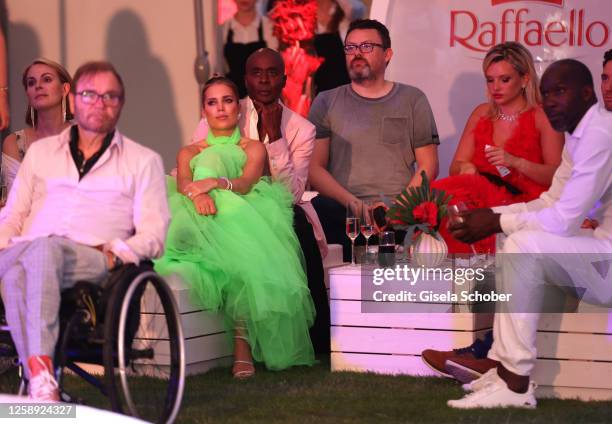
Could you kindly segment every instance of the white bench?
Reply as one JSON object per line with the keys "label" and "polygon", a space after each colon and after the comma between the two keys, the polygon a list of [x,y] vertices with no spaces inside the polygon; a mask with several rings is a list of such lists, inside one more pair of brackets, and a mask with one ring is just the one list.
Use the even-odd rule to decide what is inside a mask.
{"label": "white bench", "polygon": [[387,374],[435,375],[422,361],[420,355],[423,350],[429,348],[444,350],[450,350],[455,347],[469,345],[479,336],[491,328],[492,322],[492,314],[454,313],[427,313],[409,312],[405,313],[363,312],[364,302],[361,289],[361,268],[348,265],[330,270],[331,345],[331,371],[344,371],[373,372]]}
{"label": "white bench", "polygon": [[164,277],[175,297],[180,315],[185,339],[185,355],[187,375],[202,373],[216,367],[229,366],[232,362],[232,353],[223,324],[223,317],[219,314],[204,310],[191,302],[188,287],[179,275],[174,274]]}
{"label": "white bench", "polygon": [[[449,350],[454,348],[467,346],[491,328],[493,315],[489,313],[458,312],[454,313],[375,313],[362,311],[364,299],[361,292],[361,272],[359,267],[346,266],[330,270],[331,344],[331,371],[350,371],[421,376],[432,376],[437,375],[421,361],[421,352],[426,349]],[[593,312],[589,313],[543,315],[540,321],[537,339],[538,358],[533,377],[539,386],[536,393],[541,397],[576,398],[587,400],[612,400],[612,315],[609,310],[581,303],[578,310]],[[429,309],[427,304],[421,304],[423,308]]]}
{"label": "white bench", "polygon": [[612,400],[612,310],[580,302],[578,309],[579,313],[563,314],[543,314],[538,325],[537,345],[538,359],[532,378],[540,385],[535,393],[541,397],[574,398],[585,400]]}

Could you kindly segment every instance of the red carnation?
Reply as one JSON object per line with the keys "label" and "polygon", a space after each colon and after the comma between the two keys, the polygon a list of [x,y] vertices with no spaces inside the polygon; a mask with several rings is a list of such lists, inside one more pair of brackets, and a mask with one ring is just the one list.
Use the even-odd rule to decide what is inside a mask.
{"label": "red carnation", "polygon": [[427,201],[420,204],[414,208],[412,212],[415,219],[423,223],[428,223],[430,226],[430,228],[435,228],[438,223],[438,207],[433,201]]}

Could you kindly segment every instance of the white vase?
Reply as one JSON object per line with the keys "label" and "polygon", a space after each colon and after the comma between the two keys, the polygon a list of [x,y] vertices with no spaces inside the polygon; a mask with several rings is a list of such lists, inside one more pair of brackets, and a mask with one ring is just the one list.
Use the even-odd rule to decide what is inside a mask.
{"label": "white vase", "polygon": [[413,260],[418,266],[435,267],[441,264],[446,259],[448,252],[448,248],[446,243],[442,237],[437,234],[437,237],[425,233],[421,233],[410,247],[410,253]]}

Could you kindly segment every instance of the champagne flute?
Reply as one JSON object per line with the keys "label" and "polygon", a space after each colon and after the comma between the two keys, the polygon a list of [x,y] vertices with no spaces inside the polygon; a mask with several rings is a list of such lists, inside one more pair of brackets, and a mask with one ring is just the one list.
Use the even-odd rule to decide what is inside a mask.
{"label": "champagne flute", "polygon": [[368,252],[368,248],[369,238],[375,233],[375,228],[373,220],[372,209],[372,204],[369,202],[364,202],[361,209],[361,233],[366,240],[365,251],[365,256],[367,262]]}
{"label": "champagne flute", "polygon": [[[453,205],[449,205],[448,208],[449,219],[449,223],[457,223],[461,222],[462,218],[458,216],[460,212],[463,212],[469,210],[464,202],[461,201]],[[475,256],[479,255],[478,254],[473,244],[469,244],[470,248]]]}
{"label": "champagne flute", "polygon": [[360,232],[359,220],[360,222],[359,214],[355,212],[360,210],[360,205],[358,201],[351,201],[346,206],[346,232],[347,236],[351,239],[351,265],[356,265],[355,261],[354,248],[354,243]]}

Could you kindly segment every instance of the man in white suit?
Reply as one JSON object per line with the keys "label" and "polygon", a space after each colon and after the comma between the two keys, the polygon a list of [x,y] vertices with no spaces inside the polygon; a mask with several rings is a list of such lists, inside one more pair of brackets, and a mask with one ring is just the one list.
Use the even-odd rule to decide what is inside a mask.
{"label": "man in white suit", "polygon": [[[564,292],[573,292],[590,303],[612,307],[612,143],[612,113],[605,104],[598,105],[591,73],[583,63],[572,59],[565,59],[552,63],[542,76],[540,87],[544,110],[553,128],[566,134],[561,164],[554,175],[551,187],[537,199],[527,203],[520,203],[488,209],[477,209],[460,213],[458,219],[448,227],[454,237],[466,243],[472,243],[495,233],[504,233],[507,237],[498,240],[496,287],[500,293],[512,293],[512,301],[497,306],[493,331],[493,345],[486,358],[467,362],[460,360],[447,360],[446,366],[454,376],[457,370],[472,370],[475,363],[487,364],[491,369],[464,388],[473,392],[462,399],[449,401],[448,406],[464,409],[502,407],[534,408],[536,404],[534,393],[535,384],[530,380],[536,361],[536,338],[539,313],[549,305],[547,287],[561,286]],[[592,215],[600,223],[595,229],[580,227],[586,214]]]}

